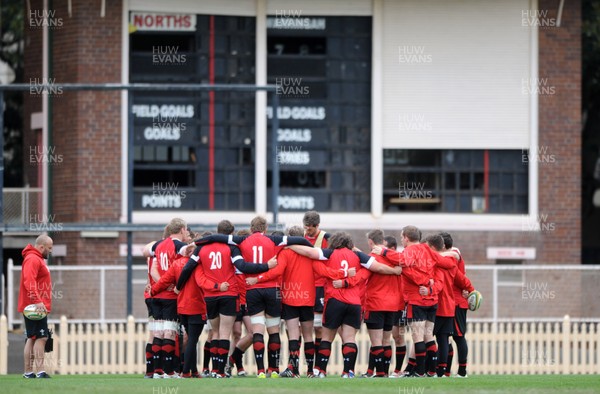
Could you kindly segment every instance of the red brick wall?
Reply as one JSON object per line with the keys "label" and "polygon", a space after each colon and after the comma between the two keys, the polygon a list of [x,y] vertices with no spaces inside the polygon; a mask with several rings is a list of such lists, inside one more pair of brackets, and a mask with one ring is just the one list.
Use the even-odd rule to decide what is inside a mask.
{"label": "red brick wall", "polygon": [[[581,259],[581,65],[581,2],[577,0],[565,2],[560,27],[548,28],[539,28],[539,78],[548,78],[548,84],[555,87],[555,95],[541,95],[539,101],[539,145],[548,147],[548,152],[556,156],[556,163],[540,164],[539,177],[540,181],[539,194],[540,214],[548,214],[548,222],[555,222],[555,231],[544,233],[542,237],[543,244],[538,249],[538,262],[580,263]],[[539,6],[541,10],[549,10],[549,17],[556,17],[558,3],[548,0],[541,0]]]}

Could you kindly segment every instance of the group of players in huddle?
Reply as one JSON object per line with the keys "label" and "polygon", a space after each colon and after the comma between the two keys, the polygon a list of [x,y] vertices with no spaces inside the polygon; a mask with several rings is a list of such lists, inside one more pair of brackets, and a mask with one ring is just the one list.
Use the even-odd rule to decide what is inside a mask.
{"label": "group of players in huddle", "polygon": [[[193,234],[183,219],[175,218],[166,226],[163,239],[146,245],[144,253],[149,262],[149,274],[145,294],[150,320],[149,325],[150,337],[146,347],[146,378],[230,377],[234,366],[239,377],[246,375],[242,362],[243,353],[252,345],[254,352],[258,378],[300,377],[300,350],[303,341],[307,378],[326,378],[332,343],[337,334],[342,340],[343,378],[354,378],[358,348],[355,337],[364,319],[371,342],[368,370],[360,377],[448,377],[450,373],[454,352],[449,340],[452,335],[457,348],[459,368],[456,377],[467,377],[466,312],[468,308],[466,297],[474,288],[465,274],[464,262],[449,233],[430,235],[421,242],[421,231],[413,226],[403,227],[401,234],[402,251],[397,250],[397,240],[378,229],[367,232],[368,253],[357,250],[349,233],[341,232],[330,234],[320,230],[320,215],[314,211],[307,211],[303,219],[303,227],[289,227],[286,234],[277,231],[267,235],[267,220],[259,215],[251,221],[250,229],[236,232],[230,220],[223,220],[217,225],[217,233]],[[287,368],[280,372],[279,363],[281,346],[280,319],[285,321],[289,353]],[[211,329],[205,345],[202,374],[197,369],[197,344],[205,324]],[[406,368],[402,370],[407,348],[404,336],[408,329],[413,337]],[[389,374],[392,360],[391,338],[395,343],[395,369]],[[180,325],[185,329],[186,344],[180,344]],[[266,346],[268,362],[265,369],[265,328],[269,337]],[[242,323],[248,334],[242,337]]]}

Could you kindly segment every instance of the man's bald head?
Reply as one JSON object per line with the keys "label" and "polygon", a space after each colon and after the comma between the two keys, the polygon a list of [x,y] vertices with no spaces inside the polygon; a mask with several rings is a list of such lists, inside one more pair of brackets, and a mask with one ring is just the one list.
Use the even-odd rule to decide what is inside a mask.
{"label": "man's bald head", "polygon": [[42,234],[36,238],[35,244],[35,248],[39,250],[45,260],[51,254],[53,247],[53,242],[52,238],[45,234]]}

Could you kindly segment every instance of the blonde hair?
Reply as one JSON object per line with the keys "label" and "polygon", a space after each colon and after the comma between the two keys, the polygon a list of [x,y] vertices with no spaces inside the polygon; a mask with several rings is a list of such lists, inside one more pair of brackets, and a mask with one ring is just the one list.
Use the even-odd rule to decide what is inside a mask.
{"label": "blonde hair", "polygon": [[170,221],[168,225],[166,226],[165,231],[166,236],[170,236],[171,235],[180,233],[182,230],[187,228],[187,224],[183,219],[179,218],[175,218]]}

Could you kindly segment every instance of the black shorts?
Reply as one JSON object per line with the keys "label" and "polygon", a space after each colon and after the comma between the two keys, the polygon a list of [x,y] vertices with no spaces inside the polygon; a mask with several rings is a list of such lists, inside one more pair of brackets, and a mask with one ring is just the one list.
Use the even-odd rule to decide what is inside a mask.
{"label": "black shorts", "polygon": [[152,298],[146,298],[145,301],[146,307],[147,305],[148,314],[148,318],[153,318],[153,313]]}
{"label": "black shorts", "polygon": [[323,313],[324,307],[324,288],[323,286],[319,286],[317,287],[316,288],[316,294],[314,308],[314,313]]}
{"label": "black shorts", "polygon": [[330,299],[326,300],[323,313],[323,327],[331,329],[336,329],[345,324],[357,329],[360,329],[361,319],[361,305],[347,304],[331,297]]}
{"label": "black shorts", "polygon": [[456,306],[455,310],[454,323],[454,333],[453,335],[461,337],[467,332],[467,324],[466,320],[467,314],[467,309]]}
{"label": "black shorts", "polygon": [[178,317],[177,310],[177,299],[170,299],[152,298],[152,315],[155,320],[173,321],[177,321]]}
{"label": "black shorts", "polygon": [[42,319],[38,320],[31,320],[23,316],[25,321],[26,337],[34,339],[44,338],[48,338],[48,325],[47,316]]}
{"label": "black shorts", "polygon": [[248,316],[248,314],[246,304],[241,304],[239,308],[239,310],[236,316],[236,322],[242,322],[244,316]]}
{"label": "black shorts", "polygon": [[437,304],[432,306],[421,306],[409,304],[407,310],[407,316],[408,322],[412,322],[425,321],[435,322],[436,315],[437,309]]}
{"label": "black shorts", "polygon": [[246,297],[248,313],[251,316],[257,315],[261,312],[265,312],[267,316],[276,317],[281,317],[281,298],[279,288],[272,287],[268,288],[249,289],[247,292]]}
{"label": "black shorts", "polygon": [[394,319],[398,312],[384,311],[366,311],[364,318],[366,325],[369,330],[375,330],[382,329],[385,331],[391,331],[393,327],[394,323]]}
{"label": "black shorts", "polygon": [[189,333],[189,328],[188,328],[190,324],[202,325],[203,327],[206,323],[206,315],[197,314],[193,315],[191,315],[181,314],[180,316],[179,314],[181,325],[185,327],[187,333],[188,331]]}
{"label": "black shorts", "polygon": [[404,309],[402,309],[396,312],[396,314],[394,318],[394,326],[405,327],[406,327],[408,323],[407,318],[407,311],[408,305],[405,305]]}
{"label": "black shorts", "polygon": [[309,306],[293,306],[285,304],[282,304],[282,312],[281,317],[285,320],[289,320],[299,318],[299,322],[314,321],[314,314],[313,307]]}
{"label": "black shorts", "polygon": [[206,297],[205,299],[207,310],[208,319],[211,320],[216,318],[220,315],[229,316],[236,316],[239,310],[239,300],[237,296],[216,296],[214,297]]}
{"label": "black shorts", "polygon": [[433,335],[443,334],[452,335],[454,334],[454,317],[443,317],[437,316],[435,320]]}

